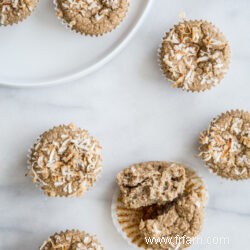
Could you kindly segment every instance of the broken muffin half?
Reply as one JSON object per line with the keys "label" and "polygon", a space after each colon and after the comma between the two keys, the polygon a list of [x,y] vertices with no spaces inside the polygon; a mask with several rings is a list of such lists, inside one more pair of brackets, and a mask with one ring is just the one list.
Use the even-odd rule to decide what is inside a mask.
{"label": "broken muffin half", "polygon": [[145,249],[176,249],[174,248],[182,249],[192,244],[192,239],[198,235],[202,229],[204,214],[204,207],[207,196],[206,192],[206,188],[201,178],[192,170],[180,164],[171,162],[144,162],[146,163],[135,164],[118,173],[116,180],[120,190],[116,203],[115,216],[119,230],[128,240],[136,245]]}

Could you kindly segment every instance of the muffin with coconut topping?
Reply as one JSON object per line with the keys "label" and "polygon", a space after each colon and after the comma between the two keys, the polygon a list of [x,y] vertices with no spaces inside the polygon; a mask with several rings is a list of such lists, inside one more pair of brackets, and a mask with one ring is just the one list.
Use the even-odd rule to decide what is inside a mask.
{"label": "muffin with coconut topping", "polygon": [[34,183],[37,183],[48,196],[62,196],[66,197],[73,196],[82,196],[88,189],[92,187],[101,171],[102,167],[101,147],[98,141],[89,134],[87,130],[83,130],[71,124],[69,125],[61,125],[43,133],[31,149],[29,156],[28,164],[29,170],[28,175],[32,177]]}
{"label": "muffin with coconut topping", "polygon": [[57,15],[69,28],[79,33],[94,36],[98,36],[110,32],[114,29],[119,25],[126,15],[129,5],[127,0],[54,0],[56,5]]}
{"label": "muffin with coconut topping", "polygon": [[104,249],[99,242],[95,236],[90,235],[84,231],[82,232],[78,230],[66,230],[68,231],[57,233],[56,233],[48,238],[39,249],[42,250],[102,250]]}
{"label": "muffin with coconut topping", "polygon": [[0,3],[0,26],[5,26],[20,22],[21,21],[28,17],[36,7],[38,3],[38,0],[1,0]]}
{"label": "muffin with coconut topping", "polygon": [[250,178],[250,113],[246,111],[234,110],[222,114],[211,122],[209,128],[200,135],[200,156],[206,163],[210,170],[211,170],[219,176],[234,180],[246,179]]}
{"label": "muffin with coconut topping", "polygon": [[163,73],[167,79],[173,82],[173,87],[180,88],[188,91],[197,92],[207,90],[219,83],[223,78],[229,66],[230,58],[230,48],[228,43],[223,34],[212,24],[206,21],[183,21],[171,29],[165,36],[162,43],[159,54],[160,60],[160,65]]}

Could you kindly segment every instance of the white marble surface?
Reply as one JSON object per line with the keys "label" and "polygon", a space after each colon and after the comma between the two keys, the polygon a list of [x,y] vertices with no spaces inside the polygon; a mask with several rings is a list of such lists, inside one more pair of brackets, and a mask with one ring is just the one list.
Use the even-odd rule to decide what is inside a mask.
{"label": "white marble surface", "polygon": [[[230,245],[203,245],[193,246],[192,249],[200,249],[245,250],[249,249],[250,209],[250,181],[236,182],[225,181],[211,174],[197,157],[198,133],[205,128],[213,117],[226,110],[236,108],[250,109],[249,95],[250,41],[250,0],[182,0],[177,1],[163,0],[156,0],[148,18],[128,47],[115,59],[98,72],[76,82],[50,88],[36,89],[0,89],[0,245],[0,250],[33,250],[38,248],[39,244],[53,232],[71,228],[79,228],[97,234],[106,250],[131,249],[115,230],[110,217],[110,204],[115,183],[114,179],[117,172],[131,163],[150,160],[167,160],[183,162],[197,170],[204,178],[209,189],[210,197],[206,212],[206,219],[202,235],[205,239],[209,237],[229,237]],[[35,189],[30,180],[24,176],[26,171],[26,154],[29,147],[40,133],[54,125],[73,122],[82,127],[86,128],[102,142],[104,158],[104,171],[98,184],[81,199],[47,199],[39,190]],[[178,13],[183,9],[188,17],[198,19],[203,18],[213,21],[225,34],[232,45],[232,62],[230,70],[221,85],[207,92],[199,94],[192,94],[171,88],[159,72],[156,60],[156,51],[162,36],[177,20]]]}

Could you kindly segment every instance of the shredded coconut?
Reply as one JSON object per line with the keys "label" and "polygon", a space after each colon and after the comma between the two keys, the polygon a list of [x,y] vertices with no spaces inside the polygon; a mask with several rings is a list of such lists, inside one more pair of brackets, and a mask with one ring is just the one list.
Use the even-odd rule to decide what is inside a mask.
{"label": "shredded coconut", "polygon": [[175,87],[182,88],[186,90],[197,91],[208,89],[218,83],[223,77],[229,63],[229,46],[223,35],[212,25],[210,23],[203,21],[183,21],[183,22],[174,27],[169,33],[167,33],[163,41],[161,49],[162,69],[167,78],[174,82],[173,86]]}

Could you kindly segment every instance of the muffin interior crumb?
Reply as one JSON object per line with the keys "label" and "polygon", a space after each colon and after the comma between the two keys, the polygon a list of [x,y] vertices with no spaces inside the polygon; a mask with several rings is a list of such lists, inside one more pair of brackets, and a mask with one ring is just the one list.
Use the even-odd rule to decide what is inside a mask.
{"label": "muffin interior crumb", "polygon": [[176,198],[179,194],[183,192],[185,184],[186,179],[185,174],[185,169],[181,166],[174,164],[168,166],[155,163],[149,164],[137,164],[130,167],[119,173],[117,177],[117,182],[120,188],[123,198],[123,202],[127,205],[132,208],[138,208],[144,206],[148,206],[154,204],[163,204]]}

